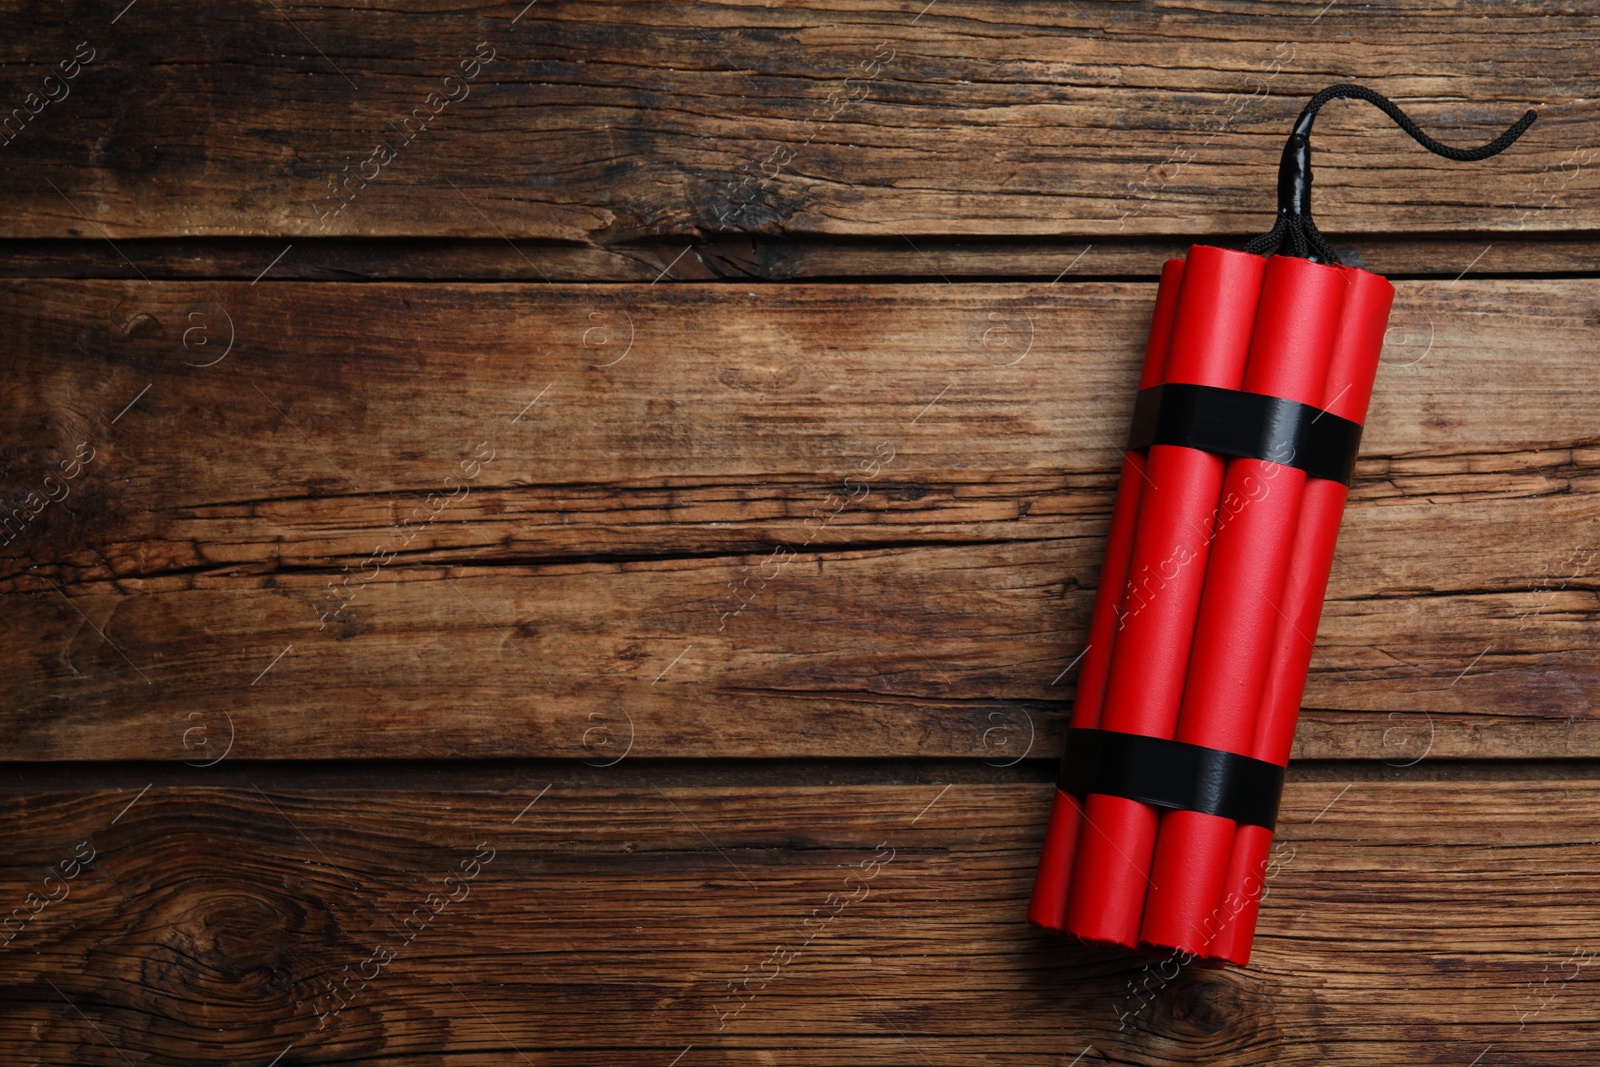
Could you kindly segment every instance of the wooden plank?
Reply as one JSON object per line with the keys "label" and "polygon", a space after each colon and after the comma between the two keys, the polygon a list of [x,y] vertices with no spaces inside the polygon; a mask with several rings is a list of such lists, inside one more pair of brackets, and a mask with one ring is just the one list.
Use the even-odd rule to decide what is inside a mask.
{"label": "wooden plank", "polygon": [[27,917],[11,919],[0,1042],[10,1061],[72,1064],[375,1061],[404,1065],[506,1063],[693,1064],[770,1057],[817,1064],[1193,1063],[1363,1064],[1383,1062],[1588,1065],[1600,1026],[1596,995],[1598,783],[1592,778],[1551,782],[1498,776],[1490,780],[1290,781],[1252,967],[1218,972],[1082,948],[1035,933],[1021,921],[1050,790],[1044,785],[686,787],[526,785],[508,792],[222,789],[175,785],[6,795],[0,813],[10,846],[0,860],[0,893]]}
{"label": "wooden plank", "polygon": [[1594,168],[1600,121],[1589,65],[1600,29],[1583,10],[1443,8],[1416,1],[1378,7],[1275,4],[1267,11],[1243,0],[1145,8],[1119,4],[912,3],[884,6],[844,0],[799,9],[751,2],[708,4],[407,5],[209,4],[187,0],[159,9],[80,6],[46,25],[19,8],[0,18],[0,62],[19,72],[6,111],[0,190],[9,206],[0,234],[8,237],[258,235],[529,236],[587,244],[718,231],[882,236],[1199,234],[1257,232],[1270,223],[1272,178],[1289,124],[1305,97],[1332,82],[1353,78],[1386,90],[1446,141],[1478,143],[1535,104],[1544,117],[1515,153],[1483,166],[1454,166],[1427,155],[1362,104],[1336,105],[1318,124],[1320,214],[1337,233],[1595,230]]}
{"label": "wooden plank", "polygon": [[[11,749],[16,759],[190,759],[188,713],[230,717],[237,755],[252,758],[541,756],[605,760],[626,749],[647,756],[1053,756],[1094,583],[1150,286],[1124,283],[1007,286],[621,287],[129,283],[4,283],[20,364],[0,408],[14,537],[2,556],[7,613],[0,662],[12,682]],[[1404,283],[1309,684],[1301,756],[1409,761],[1423,751],[1440,756],[1594,756],[1600,749],[1595,642],[1596,390],[1588,344],[1594,281]]]}

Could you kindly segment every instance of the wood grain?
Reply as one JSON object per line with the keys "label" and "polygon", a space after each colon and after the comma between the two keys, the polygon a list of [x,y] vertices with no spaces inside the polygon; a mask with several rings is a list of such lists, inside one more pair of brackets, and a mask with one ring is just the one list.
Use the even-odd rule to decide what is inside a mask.
{"label": "wood grain", "polygon": [[[232,722],[241,757],[518,755],[605,759],[627,746],[646,756],[1053,756],[1095,579],[1150,286],[1131,283],[869,287],[190,284],[5,282],[21,364],[3,403],[9,512],[21,525],[3,558],[8,614],[0,658],[13,682],[16,759],[184,759],[190,712]],[[1595,633],[1596,457],[1589,355],[1596,291],[1592,281],[1403,283],[1308,690],[1302,756],[1407,761],[1418,756],[1591,756],[1600,751]],[[94,451],[75,479],[44,481],[86,445]]]}
{"label": "wood grain", "polygon": [[9,847],[0,859],[0,898],[21,905],[29,893],[60,897],[14,928],[5,952],[0,1042],[10,1061],[61,1064],[378,1061],[405,1065],[510,1063],[695,1064],[774,1059],[803,1064],[1029,1064],[1094,1063],[1467,1064],[1490,1045],[1499,1064],[1585,1065],[1596,1034],[1597,782],[1502,777],[1492,781],[1290,782],[1252,968],[1216,973],[1070,946],[1022,923],[1049,786],[959,785],[726,788],[551,786],[535,779],[512,791],[214,789],[178,786],[7,795],[0,809]]}
{"label": "wood grain", "polygon": [[[1600,1044],[1600,638],[1600,394],[1592,362],[1600,316],[1600,126],[1594,5],[1007,2],[342,2],[68,3],[45,10],[0,4],[0,306],[6,309],[0,440],[0,1064],[465,1067],[520,1065],[1416,1065],[1589,1067]],[[1317,123],[1317,218],[1345,260],[1402,279],[1300,723],[1253,965],[1219,973],[1065,944],[1022,923],[1076,674],[1156,271],[1192,240],[1236,247],[1271,221],[1273,169],[1292,117],[1310,93],[1344,79],[1380,88],[1451,144],[1482,142],[1531,105],[1541,120],[1503,157],[1465,166],[1427,155],[1363,104],[1332,104]]]}
{"label": "wood grain", "polygon": [[[1486,165],[1453,165],[1426,154],[1363,104],[1335,105],[1318,124],[1318,213],[1336,233],[1595,230],[1594,178],[1600,119],[1589,71],[1571,57],[1594,53],[1600,29],[1581,9],[1439,7],[1414,0],[1382,7],[1219,0],[1187,7],[986,2],[884,5],[842,0],[796,8],[749,2],[687,5],[566,3],[449,5],[182,3],[116,12],[78,0],[47,21],[19,6],[0,16],[0,63],[19,73],[3,105],[13,121],[0,152],[0,190],[9,206],[0,233],[6,237],[339,236],[535,237],[603,247],[611,241],[717,232],[885,237],[1248,233],[1266,229],[1273,209],[1271,175],[1293,116],[1308,95],[1338,80],[1371,81],[1448,142],[1481,143],[1532,105],[1543,115],[1523,145]],[[92,56],[67,83],[46,82],[77,55]]]}

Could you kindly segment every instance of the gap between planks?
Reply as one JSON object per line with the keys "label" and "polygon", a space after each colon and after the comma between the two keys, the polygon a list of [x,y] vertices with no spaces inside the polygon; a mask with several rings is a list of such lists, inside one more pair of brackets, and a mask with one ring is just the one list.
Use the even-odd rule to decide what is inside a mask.
{"label": "gap between planks", "polygon": [[[112,248],[99,239],[0,239],[0,278],[131,278],[130,269],[149,281],[256,281],[270,268],[269,281],[433,281],[646,283],[679,281],[892,283],[1057,282],[1154,279],[1165,259],[1182,255],[1190,244],[1242,245],[1250,234],[1171,234],[1119,239],[1096,235],[1036,237],[924,237],[913,250],[902,242],[855,237],[775,237],[727,232],[691,238],[644,238],[605,244],[531,239],[510,243],[499,237],[433,238],[299,238],[289,255],[278,238],[120,238]],[[1563,231],[1532,237],[1488,233],[1384,235],[1335,235],[1330,238],[1344,261],[1401,280],[1516,277],[1573,278],[1600,275],[1600,242],[1588,231]]]}
{"label": "gap between planks", "polygon": [[[492,791],[538,789],[547,784],[571,788],[622,789],[668,786],[687,788],[793,788],[970,784],[1048,785],[1055,780],[1057,760],[1031,758],[1006,767],[976,759],[777,759],[758,757],[689,759],[637,758],[604,768],[573,760],[443,758],[422,760],[230,760],[207,769],[178,762],[116,760],[0,763],[0,795],[80,792],[91,777],[97,788],[128,789],[163,787],[238,789],[389,791]],[[1600,759],[1470,760],[1440,758],[1400,767],[1377,760],[1295,760],[1288,765],[1288,782],[1600,781]]]}

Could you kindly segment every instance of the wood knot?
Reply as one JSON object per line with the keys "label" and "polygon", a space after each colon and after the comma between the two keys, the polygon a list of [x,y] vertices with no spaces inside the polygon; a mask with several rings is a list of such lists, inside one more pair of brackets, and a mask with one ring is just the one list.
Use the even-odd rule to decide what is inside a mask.
{"label": "wood knot", "polygon": [[1205,1039],[1252,1027],[1260,1012],[1260,1007],[1227,972],[1190,970],[1165,994],[1154,1001],[1150,1028],[1157,1033],[1179,1039]]}
{"label": "wood knot", "polygon": [[174,886],[156,908],[162,912],[160,941],[145,957],[142,978],[144,986],[170,994],[166,1009],[175,1018],[202,1029],[217,1025],[217,1019],[265,1010],[266,1005],[287,1016],[293,1009],[298,981],[295,946],[321,946],[337,939],[338,926],[330,910],[310,900],[298,899],[263,882],[249,887],[214,882],[202,877],[186,879]]}

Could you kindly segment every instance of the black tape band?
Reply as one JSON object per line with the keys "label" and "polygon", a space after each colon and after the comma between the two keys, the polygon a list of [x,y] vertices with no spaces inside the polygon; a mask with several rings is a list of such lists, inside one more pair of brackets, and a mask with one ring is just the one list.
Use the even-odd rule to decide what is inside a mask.
{"label": "black tape band", "polygon": [[1066,749],[1057,786],[1064,792],[1081,797],[1093,794],[1121,797],[1164,808],[1202,812],[1270,830],[1274,828],[1286,769],[1279,765],[1233,753],[1167,739],[1095,729],[1072,728],[1067,731]]}
{"label": "black tape band", "polygon": [[1279,397],[1193,384],[1170,383],[1141,390],[1137,395],[1127,448],[1131,451],[1143,450],[1154,444],[1175,445],[1231,456],[1264,460],[1301,469],[1311,477],[1333,480],[1349,486],[1359,446],[1362,425],[1317,408]]}

